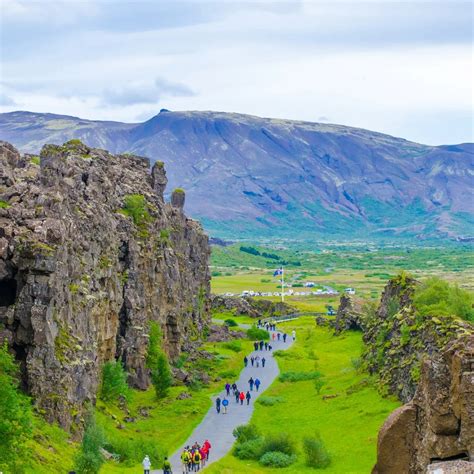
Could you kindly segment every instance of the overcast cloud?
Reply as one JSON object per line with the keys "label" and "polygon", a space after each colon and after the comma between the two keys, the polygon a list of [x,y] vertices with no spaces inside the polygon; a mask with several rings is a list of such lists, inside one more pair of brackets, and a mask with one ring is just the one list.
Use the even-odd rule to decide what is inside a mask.
{"label": "overcast cloud", "polygon": [[0,111],[26,110],[58,113],[90,118],[133,122],[151,117],[162,108],[178,110],[217,110],[273,117],[332,122],[367,128],[430,144],[473,141],[473,6],[471,2],[445,1],[411,1],[391,2],[382,0],[361,2],[281,1],[127,1],[123,0],[45,1],[1,0],[1,34]]}

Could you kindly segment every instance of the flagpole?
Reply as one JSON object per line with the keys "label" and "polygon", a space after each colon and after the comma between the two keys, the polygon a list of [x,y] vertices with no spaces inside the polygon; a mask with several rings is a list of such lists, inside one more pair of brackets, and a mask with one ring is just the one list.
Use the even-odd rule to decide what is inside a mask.
{"label": "flagpole", "polygon": [[282,281],[282,287],[281,298],[282,304],[284,301],[284,272],[283,265],[281,268],[282,272],[281,274],[282,278],[281,283]]}

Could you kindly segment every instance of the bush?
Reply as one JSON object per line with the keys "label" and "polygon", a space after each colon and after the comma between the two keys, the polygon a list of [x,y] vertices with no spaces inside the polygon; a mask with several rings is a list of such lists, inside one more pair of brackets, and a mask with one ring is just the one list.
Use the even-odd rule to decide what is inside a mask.
{"label": "bush", "polygon": [[434,277],[427,280],[421,285],[416,288],[413,302],[419,314],[423,316],[447,316],[452,315],[457,316],[468,321],[474,322],[474,309],[472,306],[474,302],[474,297],[468,292],[459,288],[457,285],[451,285],[447,282],[438,278]]}
{"label": "bush", "polygon": [[173,381],[171,371],[168,360],[161,348],[162,333],[160,327],[156,322],[152,321],[150,325],[149,342],[146,361],[148,367],[151,371],[151,379],[154,386],[157,398],[164,398],[168,394],[168,390]]}
{"label": "bush", "polygon": [[165,453],[164,448],[158,444],[155,440],[137,437],[131,438],[125,438],[116,436],[117,438],[113,437],[107,442],[106,449],[110,452],[119,455],[121,463],[125,465],[132,466],[142,461],[145,455],[148,455],[153,462],[154,465],[158,465],[164,459]]}
{"label": "bush", "polygon": [[259,340],[268,340],[270,336],[268,332],[262,329],[257,328],[254,324],[252,327],[247,330],[247,336],[249,339],[254,341]]}
{"label": "bush", "polygon": [[280,434],[275,434],[265,437],[262,449],[263,449],[263,453],[272,452],[280,452],[285,454],[289,456],[295,454],[295,445],[293,441],[290,436],[286,433],[278,433]]}
{"label": "bush", "polygon": [[227,349],[231,350],[238,353],[239,352],[240,352],[243,350],[240,341],[236,340],[232,341],[230,341],[223,344],[223,347]]}
{"label": "bush", "polygon": [[284,382],[294,382],[314,380],[322,377],[321,373],[317,371],[309,372],[301,372],[290,371],[284,372],[279,376],[279,381]]}
{"label": "bush", "polygon": [[125,196],[122,211],[123,214],[131,217],[135,225],[142,226],[147,223],[151,220],[148,210],[148,205],[146,200],[144,196],[140,194],[133,194]]}
{"label": "bush", "polygon": [[233,453],[235,457],[239,459],[246,460],[259,460],[263,453],[262,446],[263,448],[263,438],[255,438],[244,442],[240,442],[236,443]]}
{"label": "bush", "polygon": [[285,350],[277,350],[273,352],[273,356],[275,357],[291,359],[300,359],[301,357],[300,355],[294,352]]}
{"label": "bush", "polygon": [[234,320],[229,318],[224,321],[224,324],[229,327],[237,327],[238,325],[238,323]]}
{"label": "bush", "polygon": [[284,398],[280,397],[264,396],[262,396],[257,399],[257,403],[258,403],[264,406],[272,406],[278,403],[284,402]]}
{"label": "bush", "polygon": [[105,446],[105,437],[102,429],[98,427],[92,414],[89,418],[83,438],[80,451],[76,454],[74,463],[77,474],[97,474],[100,470],[105,460],[100,450]]}
{"label": "bush", "polygon": [[316,390],[318,395],[320,394],[321,390],[326,383],[322,378],[316,378],[314,381],[314,386]]}
{"label": "bush", "polygon": [[127,401],[130,401],[132,392],[127,383],[127,375],[121,363],[117,361],[109,362],[103,365],[102,374],[101,398],[106,401],[117,400],[120,396],[124,397]]}
{"label": "bush", "polygon": [[245,425],[240,425],[235,428],[232,433],[236,439],[238,443],[242,443],[251,440],[256,439],[260,437],[260,433],[258,429],[255,425],[251,424]]}
{"label": "bush", "polygon": [[21,465],[23,459],[27,459],[28,455],[25,443],[32,437],[32,416],[30,400],[18,390],[18,369],[13,357],[8,351],[6,343],[2,347],[0,344],[0,440],[1,444],[0,455],[0,471],[9,472],[22,472]]}
{"label": "bush", "polygon": [[305,454],[306,460],[306,465],[313,468],[323,468],[327,467],[331,463],[331,459],[330,455],[326,449],[322,440],[319,434],[317,434],[313,437],[306,437],[303,442],[303,449]]}
{"label": "bush", "polygon": [[267,452],[260,458],[259,462],[264,466],[279,468],[287,467],[294,463],[296,459],[296,455],[288,455],[284,453],[276,451]]}

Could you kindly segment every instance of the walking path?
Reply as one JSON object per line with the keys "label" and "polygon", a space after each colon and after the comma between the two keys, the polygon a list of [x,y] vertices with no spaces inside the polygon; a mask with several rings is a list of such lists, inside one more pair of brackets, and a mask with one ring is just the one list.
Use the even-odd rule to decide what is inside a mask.
{"label": "walking path", "polygon": [[[288,335],[286,344],[281,341],[272,341],[270,336],[270,343],[273,347],[273,351],[255,351],[247,355],[249,360],[248,366],[241,371],[239,379],[235,381],[239,390],[245,393],[249,388],[248,380],[252,377],[259,378],[261,382],[260,391],[256,393],[255,389],[251,392],[252,398],[248,407],[245,400],[243,406],[236,403],[231,390],[227,414],[223,414],[222,408],[220,414],[216,414],[215,399],[219,396],[223,399],[225,392],[224,386],[228,381],[231,385],[235,380],[222,380],[223,389],[220,393],[212,397],[212,406],[202,421],[196,428],[192,434],[170,459],[174,474],[182,474],[182,468],[180,456],[185,446],[190,446],[197,442],[201,445],[207,439],[211,442],[210,458],[207,465],[220,459],[229,452],[235,440],[232,433],[235,427],[248,423],[253,412],[256,399],[267,389],[279,374],[279,369],[277,363],[272,354],[275,350],[284,350],[289,348],[293,342],[291,335]],[[250,357],[258,355],[266,359],[265,368],[251,367]],[[160,474],[162,470],[154,470],[153,474]]]}

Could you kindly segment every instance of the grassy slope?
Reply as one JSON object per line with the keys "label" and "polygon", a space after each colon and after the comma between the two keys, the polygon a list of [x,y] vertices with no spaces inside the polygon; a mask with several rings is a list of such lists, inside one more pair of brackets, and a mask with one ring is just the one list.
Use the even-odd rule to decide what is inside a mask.
{"label": "grassy slope", "polygon": [[[371,385],[361,387],[349,396],[346,392],[348,388],[368,379],[366,374],[358,374],[352,365],[351,359],[359,356],[362,346],[361,333],[350,332],[338,337],[332,335],[329,330],[316,327],[312,318],[305,318],[300,320],[284,323],[286,330],[290,331],[294,328],[297,332],[297,342],[289,352],[295,358],[279,358],[279,364],[282,371],[310,371],[315,369],[315,361],[328,383],[318,395],[312,382],[282,383],[277,381],[266,391],[264,395],[284,397],[284,402],[268,407],[257,404],[252,420],[264,433],[289,431],[300,447],[304,436],[318,430],[334,458],[331,466],[323,471],[328,474],[368,473],[375,462],[377,432],[386,417],[400,403],[394,399],[382,398]],[[254,462],[238,460],[229,454],[222,460],[205,470],[210,474],[231,474],[244,472],[254,474],[270,471]],[[304,466],[304,457],[300,452],[297,462],[293,466],[277,471],[283,473],[298,473],[312,471]],[[336,395],[336,398],[323,400],[323,395]],[[312,350],[317,355],[317,360],[310,359]]]}
{"label": "grassy slope", "polygon": [[[226,343],[206,343],[203,348],[220,356],[205,366],[212,377],[211,384],[198,391],[191,391],[192,398],[180,400],[175,399],[178,395],[189,390],[182,386],[172,388],[168,397],[158,402],[152,389],[142,392],[135,392],[135,396],[129,407],[132,416],[136,416],[139,407],[147,406],[152,407],[149,418],[137,417],[137,422],[127,423],[122,420],[126,415],[116,406],[110,404],[106,406],[99,400],[97,414],[99,424],[103,427],[110,438],[119,437],[123,440],[137,440],[141,438],[155,443],[161,447],[163,451],[171,455],[190,434],[201,420],[210,407],[211,403],[210,395],[220,390],[224,373],[233,373],[237,375],[241,369],[243,355],[251,351],[251,341],[241,341],[242,351],[237,353],[224,347]],[[108,462],[100,473],[133,473],[140,471],[140,466],[136,463],[127,466],[113,462]],[[116,429],[119,423],[123,425],[124,429]],[[118,419],[113,419],[112,415]]]}

